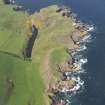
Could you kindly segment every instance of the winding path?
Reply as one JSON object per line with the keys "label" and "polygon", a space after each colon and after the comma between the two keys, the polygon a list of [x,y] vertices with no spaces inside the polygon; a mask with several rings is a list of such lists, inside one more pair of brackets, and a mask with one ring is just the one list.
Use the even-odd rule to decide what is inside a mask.
{"label": "winding path", "polygon": [[48,96],[47,98],[48,94],[49,85],[53,83],[51,82],[55,79],[52,73],[52,71],[50,65],[50,56],[54,49],[50,49],[46,54],[42,63],[41,68],[41,74],[44,81],[45,87],[45,92],[46,96],[45,94],[44,97],[46,101],[46,105],[49,105]]}

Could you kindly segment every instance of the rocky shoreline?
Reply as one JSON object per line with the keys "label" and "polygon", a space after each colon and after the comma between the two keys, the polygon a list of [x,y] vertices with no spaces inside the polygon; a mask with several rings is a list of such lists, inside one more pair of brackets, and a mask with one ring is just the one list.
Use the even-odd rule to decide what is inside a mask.
{"label": "rocky shoreline", "polygon": [[[47,90],[49,98],[50,98],[52,102],[51,101],[51,105],[67,105],[68,101],[67,100],[63,100],[57,97],[59,96],[56,96],[60,93],[63,93],[68,92],[70,94],[79,90],[84,83],[79,77],[80,76],[75,77],[75,74],[78,73],[82,72],[81,69],[82,69],[82,65],[86,63],[87,61],[87,59],[83,58],[82,57],[78,55],[78,51],[79,52],[86,50],[86,46],[82,43],[85,43],[86,39],[87,41],[89,37],[88,36],[89,32],[94,30],[93,26],[92,26],[85,24],[79,20],[77,18],[77,14],[73,13],[72,10],[64,6],[63,7],[59,7],[59,9],[55,11],[58,13],[62,13],[60,14],[65,17],[70,18],[73,20],[73,25],[75,28],[75,29],[70,37],[74,45],[73,48],[70,48],[66,49],[66,51],[70,56],[71,59],[63,64],[59,64],[57,65],[58,69],[57,69],[58,71],[61,75],[61,80],[58,80],[55,84],[51,85],[49,83],[49,89]],[[15,6],[17,7],[13,8],[14,10],[19,11],[23,10],[21,6]],[[6,1],[10,3],[6,3],[9,4],[14,4],[10,2],[14,2],[9,0]]]}
{"label": "rocky shoreline", "polygon": [[71,94],[73,92],[75,92],[79,90],[80,88],[84,83],[79,77],[75,77],[73,74],[82,72],[82,65],[86,63],[87,63],[87,59],[83,58],[79,55],[78,56],[78,52],[80,52],[86,50],[86,46],[84,44],[89,38],[89,33],[94,30],[94,27],[91,25],[85,24],[79,20],[77,19],[77,15],[71,11],[72,10],[68,8],[63,6],[64,7],[59,7],[59,9],[55,12],[60,12],[64,17],[71,18],[73,21],[74,22],[73,25],[75,28],[75,29],[70,37],[72,40],[74,44],[74,48],[73,49],[69,48],[67,49],[67,53],[69,53],[69,55],[70,55],[72,59],[68,60],[70,61],[65,62],[65,64],[60,64],[56,65],[58,66],[58,73],[59,71],[62,75],[61,80],[54,84],[56,85],[50,86],[49,87],[48,92],[50,93],[49,96],[49,97],[52,101],[52,104],[50,105],[67,105],[67,100],[63,100],[58,98],[57,95],[57,94],[62,93],[69,92]]}

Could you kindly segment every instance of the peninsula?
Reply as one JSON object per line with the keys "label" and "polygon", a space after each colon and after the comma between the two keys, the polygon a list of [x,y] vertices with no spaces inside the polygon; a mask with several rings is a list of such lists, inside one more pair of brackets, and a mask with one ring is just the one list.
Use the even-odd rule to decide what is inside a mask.
{"label": "peninsula", "polygon": [[78,72],[80,68],[73,65],[74,61],[72,55],[72,51],[74,51],[80,47],[79,40],[83,37],[88,33],[88,28],[87,26],[76,19],[76,14],[72,13],[72,12],[69,8],[65,7],[60,7],[56,5],[51,6],[44,8],[43,8],[38,12],[33,13],[35,14],[30,15],[26,12],[18,9],[21,9],[14,5],[7,5],[0,1],[0,105],[65,105],[65,101],[53,99],[58,91],[64,91],[65,87],[67,91],[71,89],[76,85],[76,81],[71,79],[68,80],[66,76],[65,77],[65,72]]}

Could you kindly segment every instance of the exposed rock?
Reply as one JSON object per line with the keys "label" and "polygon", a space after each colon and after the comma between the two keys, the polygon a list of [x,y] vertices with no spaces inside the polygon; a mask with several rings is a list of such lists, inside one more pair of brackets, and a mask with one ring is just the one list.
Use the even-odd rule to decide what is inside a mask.
{"label": "exposed rock", "polygon": [[56,10],[56,12],[69,11],[71,11],[71,9],[65,6],[59,6],[58,10]]}
{"label": "exposed rock", "polygon": [[62,12],[62,16],[65,16],[70,17],[70,13],[72,12]]}
{"label": "exposed rock", "polygon": [[76,81],[72,80],[67,80],[65,81],[58,81],[52,88],[52,89],[54,93],[61,92],[68,91],[73,88],[76,84]]}
{"label": "exposed rock", "polygon": [[60,12],[64,9],[60,8],[57,10],[56,11],[56,12]]}
{"label": "exposed rock", "polygon": [[58,101],[51,104],[53,105],[66,105],[66,103],[62,100],[60,101]]}
{"label": "exposed rock", "polygon": [[75,30],[71,36],[71,38],[74,43],[74,44],[78,44],[81,39],[81,32],[79,30]]}
{"label": "exposed rock", "polygon": [[25,10],[23,6],[17,6],[12,8],[14,9],[12,10],[17,11],[24,11]]}
{"label": "exposed rock", "polygon": [[66,63],[64,64],[60,64],[58,65],[59,71],[63,73],[66,72],[72,72],[73,70],[72,71],[73,66]]}
{"label": "exposed rock", "polygon": [[51,105],[66,105],[66,102],[63,100],[57,98],[56,95],[52,95],[51,97],[49,94],[49,98],[50,98],[52,102]]}
{"label": "exposed rock", "polygon": [[80,70],[80,69],[81,68],[77,67],[74,66],[75,60],[73,57],[72,59],[69,59],[71,60],[64,64],[59,64],[58,66],[59,72],[63,73],[68,72],[76,72]]}

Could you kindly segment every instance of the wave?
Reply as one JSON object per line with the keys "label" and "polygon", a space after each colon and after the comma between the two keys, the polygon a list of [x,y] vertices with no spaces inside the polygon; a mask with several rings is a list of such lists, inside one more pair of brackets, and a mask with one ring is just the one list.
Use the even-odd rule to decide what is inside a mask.
{"label": "wave", "polygon": [[79,76],[77,77],[72,77],[72,80],[76,81],[76,86],[73,87],[75,88],[70,89],[71,92],[76,93],[79,89],[80,91],[81,86],[85,85],[84,84],[84,81],[81,80]]}
{"label": "wave", "polygon": [[85,59],[80,59],[80,63],[83,64],[87,63],[88,62],[87,58],[83,58]]}
{"label": "wave", "polygon": [[61,91],[62,93],[69,92],[72,94],[76,94],[77,90],[78,92],[84,84],[84,81],[81,80],[79,76],[75,77],[76,76],[72,76],[71,79],[72,80],[76,82],[76,85],[71,89],[67,89],[65,86]]}
{"label": "wave", "polygon": [[[79,74],[84,73],[86,73],[85,69],[83,69],[83,65],[88,62],[87,58],[84,58],[82,54],[81,53],[87,49],[86,44],[92,42],[92,38],[93,39],[91,34],[90,33],[91,31],[92,33],[95,29],[94,25],[87,25],[87,28],[88,34],[81,39],[80,42],[80,48],[73,52],[72,55],[75,60],[74,65],[75,66],[80,68],[80,70],[76,72],[70,73],[72,72],[66,72],[65,75],[69,77],[68,80],[70,78],[71,79],[75,81],[76,81],[76,86],[73,87],[75,88],[70,89],[70,97],[74,96],[78,93],[82,92],[84,89],[84,82],[85,81],[81,80],[80,76],[82,76]],[[70,105],[72,102],[70,100],[66,100],[67,104],[65,105]]]}
{"label": "wave", "polygon": [[[90,33],[89,34],[83,37],[80,41],[80,47],[74,51],[72,52],[72,56],[74,59],[73,67],[74,65],[74,67],[78,67],[80,69],[78,71],[74,72],[65,72],[65,76],[67,77],[67,80],[72,80],[76,82],[76,85],[71,89],[69,89],[63,88],[61,92],[64,94],[66,94],[67,97],[71,97],[76,95],[78,93],[82,92],[84,89],[84,82],[81,78],[81,75],[79,74],[86,73],[85,69],[83,69],[83,65],[87,63],[88,61],[88,59],[83,56],[83,52],[87,49],[86,43],[90,43],[92,41],[92,37]],[[90,32],[94,31],[94,29],[95,29],[93,25],[90,26],[89,24],[88,29],[87,31]],[[70,105],[71,103],[71,101],[67,99],[66,100],[67,104],[65,105]]]}
{"label": "wave", "polygon": [[81,45],[80,48],[76,49],[77,52],[83,51],[87,49],[87,48],[85,45]]}
{"label": "wave", "polygon": [[65,76],[69,77],[74,76],[78,76],[80,74],[86,73],[85,68],[84,70],[83,68],[75,72],[65,72]]}
{"label": "wave", "polygon": [[80,43],[90,43],[92,41],[92,37],[91,34],[89,34],[85,36],[80,40]]}
{"label": "wave", "polygon": [[94,31],[95,29],[94,25],[90,25],[86,28],[88,28],[87,31],[90,32]]}
{"label": "wave", "polygon": [[81,59],[77,61],[76,60],[74,64],[73,62],[73,66],[76,68],[78,68],[82,69],[82,65],[88,62],[87,58],[83,58],[85,59]]}

